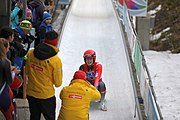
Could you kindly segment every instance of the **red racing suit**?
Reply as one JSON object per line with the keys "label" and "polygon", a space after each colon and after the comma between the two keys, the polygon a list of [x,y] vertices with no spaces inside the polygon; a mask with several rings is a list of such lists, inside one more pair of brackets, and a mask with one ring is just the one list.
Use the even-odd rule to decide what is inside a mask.
{"label": "red racing suit", "polygon": [[0,62],[0,110],[3,114],[7,120],[16,120],[15,111],[16,113],[15,109],[14,104],[15,106],[15,102],[13,102],[13,93],[10,87],[8,86],[10,85],[16,81],[13,81],[11,73],[11,70],[10,65],[11,67],[9,60],[5,59],[1,59]]}
{"label": "red racing suit", "polygon": [[102,80],[101,76],[102,74],[102,65],[100,63],[96,62],[95,62],[93,66],[87,66],[87,64],[85,64],[81,65],[79,69],[85,72],[86,74],[87,79],[90,83],[96,87],[97,87]]}

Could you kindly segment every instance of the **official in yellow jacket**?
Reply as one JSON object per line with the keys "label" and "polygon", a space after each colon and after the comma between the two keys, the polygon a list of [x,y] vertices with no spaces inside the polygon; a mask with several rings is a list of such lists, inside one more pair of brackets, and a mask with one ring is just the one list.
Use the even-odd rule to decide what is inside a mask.
{"label": "official in yellow jacket", "polygon": [[56,55],[59,51],[57,47],[56,46],[58,42],[58,34],[54,31],[50,31],[45,34],[45,41],[37,46],[33,49],[28,52],[28,57],[26,63],[26,73],[28,77],[27,92],[27,98],[29,103],[30,115],[30,120],[40,120],[41,114],[42,113],[45,119],[50,120],[55,120],[55,112],[56,104],[55,91],[54,86],[56,87],[60,87],[62,83],[62,66],[61,59]]}
{"label": "official in yellow jacket", "polygon": [[99,100],[101,96],[98,90],[96,90],[96,88],[87,81],[86,80],[86,74],[84,71],[78,70],[80,71],[76,71],[71,82],[69,86],[63,87],[60,94],[60,98],[62,101],[60,112],[58,118],[58,120],[88,120],[88,112],[90,105],[90,101],[92,101]]}

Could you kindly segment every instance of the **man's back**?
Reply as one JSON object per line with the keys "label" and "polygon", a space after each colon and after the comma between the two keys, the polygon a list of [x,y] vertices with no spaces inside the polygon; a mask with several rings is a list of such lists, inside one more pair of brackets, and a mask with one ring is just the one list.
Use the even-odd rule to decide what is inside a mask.
{"label": "man's back", "polygon": [[[50,50],[50,51],[54,49],[52,48],[51,50],[48,45],[44,44],[41,45],[40,45],[33,50],[30,50],[28,54],[28,59],[26,65],[26,71],[29,77],[28,87],[27,92],[27,94],[33,96],[37,98],[48,98],[54,96],[54,89],[53,84],[58,87],[62,84],[62,71],[58,72],[59,68],[61,71],[62,65],[60,58],[57,57],[59,56],[53,55],[57,53],[52,51],[52,52],[45,53],[44,54],[43,49]],[[44,57],[44,58],[40,60],[40,56],[47,56],[47,58]],[[34,54],[38,54],[39,58],[36,58],[38,57]],[[42,52],[40,52],[41,50]],[[39,47],[41,48],[38,48]]]}
{"label": "man's back", "polygon": [[90,84],[90,83],[85,80],[81,79],[73,79],[70,84],[70,85],[63,88],[60,94],[60,99],[61,97],[62,103],[61,108],[58,120],[62,120],[60,119],[67,120],[88,120],[88,112],[90,105],[90,101],[98,100],[100,99],[100,95],[99,91],[95,89],[95,87]]}

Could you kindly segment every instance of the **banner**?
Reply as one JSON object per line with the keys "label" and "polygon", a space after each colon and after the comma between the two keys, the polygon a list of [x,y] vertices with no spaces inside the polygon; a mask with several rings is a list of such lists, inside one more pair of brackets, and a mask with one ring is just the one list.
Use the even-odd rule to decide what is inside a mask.
{"label": "banner", "polygon": [[125,2],[129,11],[130,15],[133,16],[147,16],[147,6],[148,0],[118,0],[119,4],[118,5],[118,9],[119,7],[120,11],[123,11],[123,2]]}
{"label": "banner", "polygon": [[[149,77],[149,73],[147,70],[145,65],[143,64],[147,64],[142,60],[144,60],[141,48],[141,46],[137,37],[135,33],[135,30],[131,20],[130,12],[128,8],[128,4],[127,6],[125,2],[123,4],[123,9],[121,10],[119,9],[120,5],[120,3],[118,3],[118,12],[121,12],[123,20],[124,30],[127,36],[127,40],[130,48],[132,60],[133,60],[135,69],[136,71],[137,78],[140,88],[140,92],[143,99],[145,112],[147,117],[147,120],[160,120],[162,117],[158,108],[158,106],[155,99],[154,100],[155,96],[152,94],[152,90],[154,90],[150,87],[149,82],[150,78]],[[122,1],[123,3],[123,0]]]}

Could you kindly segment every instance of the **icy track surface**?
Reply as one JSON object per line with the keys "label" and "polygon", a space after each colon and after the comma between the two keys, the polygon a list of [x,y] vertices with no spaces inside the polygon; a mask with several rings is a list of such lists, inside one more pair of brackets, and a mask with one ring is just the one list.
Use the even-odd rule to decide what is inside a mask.
{"label": "icy track surface", "polygon": [[105,83],[107,88],[107,92],[106,96],[108,111],[104,112],[98,109],[98,107],[92,106],[89,112],[90,120],[138,120],[138,117],[134,118],[135,102],[133,93],[133,89],[126,54],[121,29],[116,17],[112,2],[111,0],[73,0],[65,24],[61,39],[61,42],[59,46],[60,50],[59,57],[61,58],[63,65],[63,84],[60,88],[56,89],[57,105],[57,114],[58,116],[61,102],[59,98],[59,94],[62,87],[68,85],[73,76],[74,72],[79,69],[79,66],[84,63],[83,59],[83,55],[84,51],[88,49],[92,49],[96,51],[97,57],[98,62],[102,63],[103,67],[103,71],[102,78]]}

